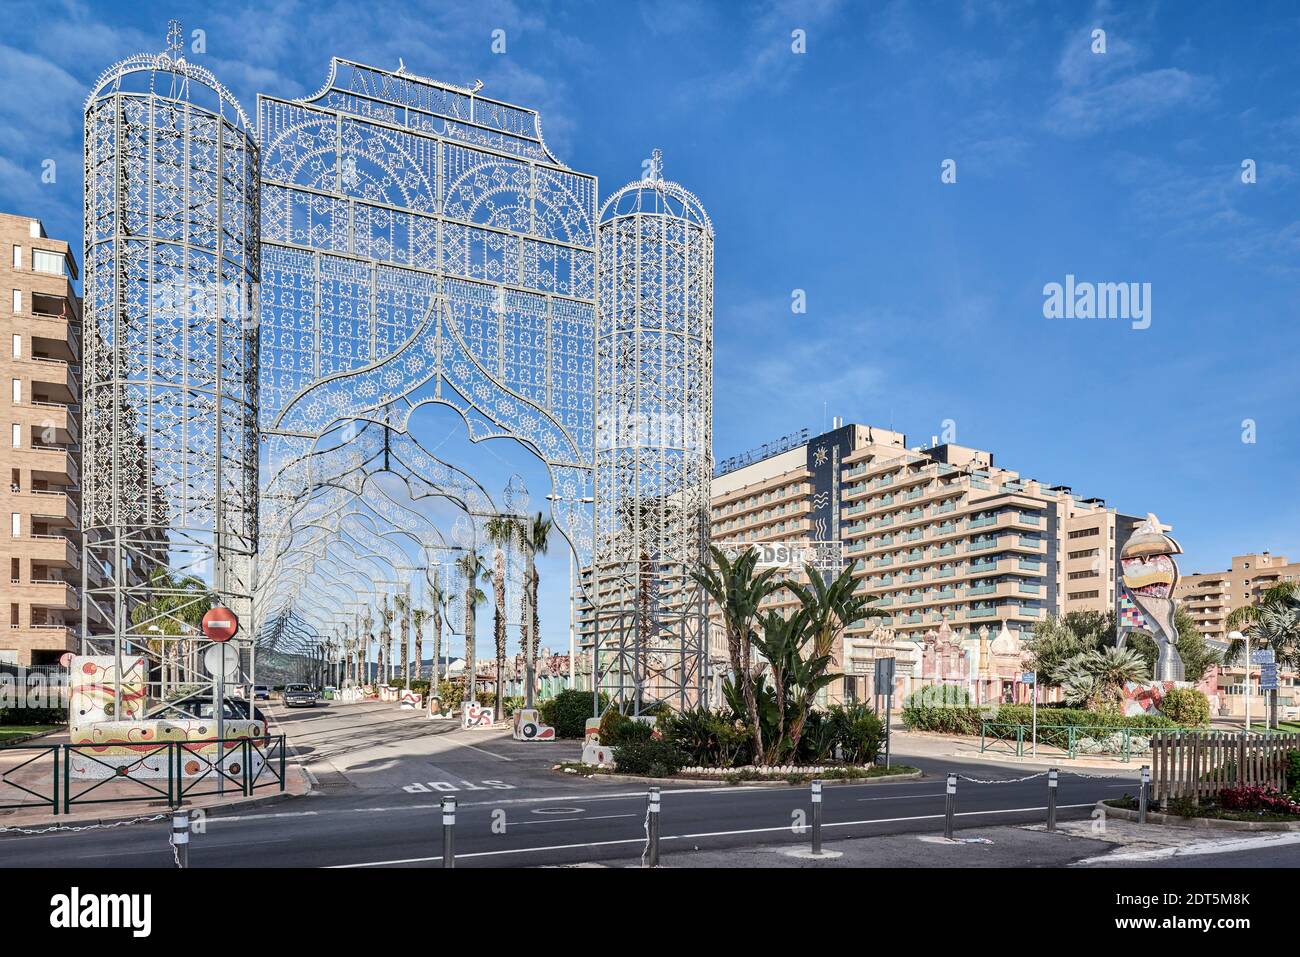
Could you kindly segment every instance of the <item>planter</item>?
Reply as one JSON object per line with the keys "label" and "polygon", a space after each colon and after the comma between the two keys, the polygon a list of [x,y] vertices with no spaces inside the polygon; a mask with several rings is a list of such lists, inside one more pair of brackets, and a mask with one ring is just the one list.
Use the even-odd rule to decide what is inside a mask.
{"label": "planter", "polygon": [[[1157,812],[1149,809],[1147,815],[1147,823],[1168,826],[1198,829],[1218,829],[1259,832],[1264,831],[1281,832],[1300,831],[1300,821],[1239,821],[1230,819],[1187,817]],[[1137,822],[1138,814],[1137,810],[1113,807],[1100,800],[1096,805],[1108,816],[1113,816],[1123,820]]]}

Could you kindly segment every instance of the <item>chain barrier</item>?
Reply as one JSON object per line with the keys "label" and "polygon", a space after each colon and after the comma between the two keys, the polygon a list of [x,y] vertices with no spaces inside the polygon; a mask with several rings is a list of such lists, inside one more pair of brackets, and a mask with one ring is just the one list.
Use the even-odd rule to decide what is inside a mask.
{"label": "chain barrier", "polygon": [[[1018,783],[1048,776],[1050,772],[1044,771],[1016,778],[979,779],[963,774],[956,775],[960,780],[975,784],[1003,784]],[[1067,770],[1059,770],[1059,776],[1063,777],[1068,776],[1086,779],[1108,780],[1116,778],[1115,774],[1085,774],[1080,772]]]}
{"label": "chain barrier", "polygon": [[106,823],[98,822],[81,825],[53,825],[42,828],[25,828],[14,826],[5,827],[0,825],[0,833],[18,833],[28,835],[36,835],[59,831],[77,832],[96,829],[107,829],[139,823],[153,822],[167,818],[169,814],[165,813],[151,816],[145,816]]}

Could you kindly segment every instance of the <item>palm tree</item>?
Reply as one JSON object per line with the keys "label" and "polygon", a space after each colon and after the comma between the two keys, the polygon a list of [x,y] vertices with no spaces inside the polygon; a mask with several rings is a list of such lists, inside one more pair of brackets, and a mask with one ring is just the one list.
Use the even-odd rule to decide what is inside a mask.
{"label": "palm tree", "polygon": [[746,550],[732,562],[720,548],[710,545],[712,564],[692,573],[692,577],[712,598],[721,610],[733,672],[743,698],[750,726],[755,762],[761,762],[765,756],[752,667],[751,628],[763,600],[786,584],[776,579],[776,568],[769,568],[755,574],[758,552],[753,549]]}
{"label": "palm tree", "polygon": [[405,687],[409,689],[410,679],[410,662],[409,633],[411,605],[408,592],[404,591],[394,595],[396,611],[400,618],[401,676],[405,683]]}
{"label": "palm tree", "polygon": [[467,551],[457,560],[456,565],[465,579],[464,604],[466,659],[467,676],[464,688],[464,704],[476,703],[476,606],[486,600],[486,596],[477,586],[479,580],[488,574],[481,555],[474,551]]}
{"label": "palm tree", "polygon": [[[1265,591],[1254,604],[1235,609],[1226,619],[1228,628],[1246,633],[1252,647],[1271,649],[1279,665],[1293,669],[1300,669],[1300,582],[1282,582]],[[1243,656],[1245,640],[1232,639],[1224,659],[1231,661]],[[1269,692],[1270,726],[1275,725],[1277,716],[1277,692],[1275,688]],[[1247,673],[1246,682],[1249,693],[1250,663],[1246,662]]]}
{"label": "palm tree", "polygon": [[380,631],[378,670],[386,685],[391,679],[391,650],[392,636],[391,623],[393,619],[393,610],[389,601],[389,596],[385,593],[382,597],[380,609],[383,624]]}
{"label": "palm tree", "polygon": [[540,642],[540,621],[538,605],[539,577],[536,566],[536,556],[547,554],[553,522],[539,511],[533,518],[524,535],[524,546],[526,565],[523,617],[525,636],[524,649],[527,686],[525,696],[525,706],[532,707],[534,703],[534,686],[536,682],[536,665]]}
{"label": "palm tree", "polygon": [[414,645],[415,677],[418,680],[423,678],[423,626],[430,613],[425,609],[417,607],[412,610],[412,621],[414,632]]}
{"label": "palm tree", "polygon": [[805,663],[800,653],[801,664],[809,665],[824,658],[827,663],[819,669],[807,668],[798,684],[799,696],[795,720],[790,729],[790,747],[797,752],[804,725],[818,691],[840,676],[827,674],[824,669],[833,662],[835,646],[845,630],[862,620],[871,617],[888,617],[888,613],[872,605],[875,598],[854,594],[858,583],[854,577],[854,567],[851,563],[838,577],[828,583],[819,570],[810,564],[805,566],[805,573],[812,587],[794,582],[789,586],[799,599],[807,622],[807,634],[811,644],[811,652]]}
{"label": "palm tree", "polygon": [[[1093,700],[1096,704],[1119,706],[1123,703],[1124,689],[1127,683],[1149,680],[1151,671],[1147,661],[1135,648],[1108,646],[1080,656],[1082,669],[1094,678]],[[1072,666],[1068,671],[1073,674]]]}
{"label": "palm tree", "polygon": [[162,698],[166,698],[169,685],[180,683],[180,643],[163,640],[197,634],[204,614],[213,606],[218,598],[201,579],[190,576],[176,577],[167,568],[152,569],[147,584],[148,599],[131,609],[130,619],[134,630],[158,637],[146,639],[147,648],[158,664]]}
{"label": "palm tree", "polygon": [[433,623],[433,652],[431,672],[431,695],[438,694],[441,677],[441,654],[442,634],[445,606],[452,596],[446,595],[438,577],[435,577],[429,588],[429,597],[431,604],[429,615]]}
{"label": "palm tree", "polygon": [[494,544],[492,582],[495,603],[494,620],[494,629],[496,660],[496,689],[494,709],[495,718],[498,722],[504,719],[504,681],[507,635],[506,588],[506,561],[505,552],[521,535],[520,522],[512,516],[496,515],[487,521],[485,528],[488,539]]}

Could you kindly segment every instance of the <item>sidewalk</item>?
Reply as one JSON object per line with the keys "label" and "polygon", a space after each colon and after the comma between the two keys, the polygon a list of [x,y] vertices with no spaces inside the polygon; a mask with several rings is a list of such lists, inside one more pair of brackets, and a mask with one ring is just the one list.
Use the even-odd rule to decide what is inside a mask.
{"label": "sidewalk", "polygon": [[[165,796],[150,789],[159,787],[166,792],[166,781],[153,779],[106,779],[102,785],[92,780],[77,780],[75,793],[88,799],[118,795],[135,799],[81,804],[64,814],[62,755],[57,756],[57,772],[59,776],[59,814],[54,814],[48,803],[38,803],[39,797],[50,798],[56,763],[48,754],[43,755],[39,749],[68,743],[69,735],[66,728],[24,743],[28,747],[0,749],[0,801],[7,803],[33,802],[29,806],[0,809],[0,830],[63,827],[82,827],[95,824],[129,821],[171,812]],[[204,780],[187,779],[184,786],[203,793],[186,793],[183,807],[193,810],[259,807],[311,793],[316,787],[310,772],[292,757],[293,750],[286,734],[287,755],[282,791],[268,771],[262,775],[252,796],[243,797],[239,783],[227,781],[225,795],[213,793],[218,782],[215,772]],[[272,715],[272,733],[282,729]]]}
{"label": "sidewalk", "polygon": [[1117,757],[1088,756],[1072,759],[1064,752],[1040,744],[1037,758],[1032,755],[1030,744],[1026,741],[1023,758],[1005,751],[995,750],[980,751],[980,738],[950,735],[931,732],[902,731],[895,728],[892,733],[891,758],[900,759],[913,756],[935,759],[953,757],[969,761],[1029,766],[1045,768],[1056,767],[1063,769],[1072,768],[1104,769],[1120,776],[1131,773],[1137,776],[1142,765],[1150,763],[1150,755],[1134,754],[1128,763]]}

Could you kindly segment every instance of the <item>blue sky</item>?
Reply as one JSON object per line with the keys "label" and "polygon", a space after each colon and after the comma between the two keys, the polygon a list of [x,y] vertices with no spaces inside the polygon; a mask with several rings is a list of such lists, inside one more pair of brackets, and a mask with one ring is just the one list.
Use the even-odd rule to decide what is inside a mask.
{"label": "blue sky", "polygon": [[[486,94],[541,110],[550,147],[570,165],[600,176],[602,196],[638,176],[651,147],[663,148],[667,174],[700,195],[716,224],[715,455],[722,458],[803,426],[818,431],[830,416],[903,429],[915,445],[954,421],[957,442],[994,450],[996,463],[1171,523],[1186,549],[1185,573],[1223,566],[1234,552],[1267,548],[1300,558],[1300,407],[1295,344],[1300,243],[1300,59],[1300,10],[1293,3],[1225,4],[1022,3],[1018,2],[520,3],[493,1],[392,5],[272,3],[5,3],[0,46],[0,208],[41,216],[52,236],[80,236],[81,102],[99,70],[129,53],[160,48],[169,16],[206,31],[208,65],[252,113],[257,91],[300,97],[320,87],[331,53],[463,83],[483,78]],[[1083,281],[1151,283],[1152,325],[1139,331],[1123,320],[1044,319],[1043,287],[1070,274]],[[42,159],[57,160],[57,184],[39,183]],[[807,313],[791,313],[792,290],[806,291]],[[957,183],[941,183],[943,160],[956,160]],[[1257,183],[1240,181],[1244,159],[1256,161]],[[505,30],[506,54],[490,52],[495,29]],[[1106,53],[1092,53],[1092,32],[1106,30]],[[806,53],[792,52],[792,30],[806,31]],[[1245,419],[1255,421],[1256,442],[1242,442]],[[547,600],[562,619],[563,595]]]}

